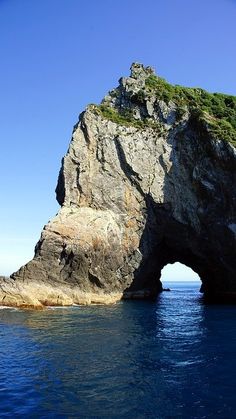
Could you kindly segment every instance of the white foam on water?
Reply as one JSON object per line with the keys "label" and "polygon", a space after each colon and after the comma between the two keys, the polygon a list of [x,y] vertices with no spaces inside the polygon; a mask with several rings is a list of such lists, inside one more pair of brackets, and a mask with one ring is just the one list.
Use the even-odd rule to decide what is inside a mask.
{"label": "white foam on water", "polygon": [[8,306],[0,306],[0,310],[8,309],[9,311],[9,309],[15,311],[19,311],[19,308]]}
{"label": "white foam on water", "polygon": [[65,309],[78,308],[82,306],[80,305],[74,304],[70,306],[47,306],[46,309],[49,310],[54,310],[63,309],[63,310]]}

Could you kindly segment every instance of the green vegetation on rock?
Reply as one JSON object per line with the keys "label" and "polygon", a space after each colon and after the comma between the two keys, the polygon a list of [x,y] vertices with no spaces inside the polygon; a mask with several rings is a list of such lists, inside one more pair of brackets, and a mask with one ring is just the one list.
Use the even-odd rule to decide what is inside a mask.
{"label": "green vegetation on rock", "polygon": [[130,126],[134,126],[140,128],[143,126],[144,122],[140,120],[136,120],[133,116],[132,112],[128,109],[124,109],[122,112],[118,112],[116,109],[109,106],[105,104],[101,104],[101,105],[97,107],[97,110],[106,118],[111,121],[121,125]]}
{"label": "green vegetation on rock", "polygon": [[171,100],[177,105],[180,112],[187,106],[192,111],[198,111],[199,121],[207,123],[209,130],[216,139],[223,139],[236,145],[236,97],[229,95],[217,93],[210,93],[200,88],[189,88],[176,85],[176,86],[169,84],[165,79],[150,74],[145,83],[148,91],[154,93],[158,100],[159,98],[168,104]]}
{"label": "green vegetation on rock", "polygon": [[[167,105],[172,101],[176,106],[176,118],[179,122],[188,109],[193,117],[194,116],[196,121],[206,128],[213,138],[230,142],[236,146],[236,97],[229,95],[217,93],[210,93],[200,88],[189,88],[170,84],[164,79],[153,74],[146,78],[144,87],[137,91],[128,95],[126,101],[130,101],[131,105],[128,103],[126,108],[118,109],[105,102],[98,106],[94,105],[94,109],[105,118],[120,125],[131,126],[142,129],[146,127],[151,127],[159,130],[165,126],[153,118],[146,118],[138,119],[133,116],[132,104],[142,108],[149,99],[154,96],[158,100],[164,101]],[[115,88],[110,94],[111,97],[116,97],[119,91]]]}
{"label": "green vegetation on rock", "polygon": [[142,119],[142,120],[134,118],[133,114],[131,109],[125,108],[120,111],[119,111],[112,107],[106,104],[102,103],[100,106],[92,105],[95,107],[96,111],[100,113],[102,116],[111,121],[118,124],[126,126],[132,126],[138,128],[153,127],[151,128],[159,129],[161,128],[161,124],[149,118]]}

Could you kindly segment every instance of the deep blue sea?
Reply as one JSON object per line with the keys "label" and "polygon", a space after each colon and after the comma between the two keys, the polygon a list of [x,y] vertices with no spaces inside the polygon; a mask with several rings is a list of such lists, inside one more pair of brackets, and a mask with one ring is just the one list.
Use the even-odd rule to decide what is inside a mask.
{"label": "deep blue sea", "polygon": [[228,419],[236,417],[236,306],[204,305],[198,290],[200,285],[186,282],[164,284],[173,290],[163,293],[156,302],[126,301],[107,307],[101,306],[62,308],[49,309],[41,312],[0,309],[0,418],[161,418],[214,418]]}

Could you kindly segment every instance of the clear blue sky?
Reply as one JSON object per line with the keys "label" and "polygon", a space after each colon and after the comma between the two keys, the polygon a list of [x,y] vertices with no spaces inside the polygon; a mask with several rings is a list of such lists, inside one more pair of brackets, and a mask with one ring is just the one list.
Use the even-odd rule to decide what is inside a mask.
{"label": "clear blue sky", "polygon": [[[61,160],[67,149],[73,125],[86,104],[100,101],[107,91],[116,85],[120,76],[129,74],[130,64],[135,61],[154,66],[159,74],[171,82],[191,86],[200,86],[209,90],[236,94],[235,76],[236,72],[236,0],[92,0],[88,1],[72,0],[0,0],[0,128],[1,142],[0,165],[1,198],[0,213],[0,274],[8,274],[33,257],[34,246],[44,225],[58,210],[54,192]],[[175,270],[175,278],[181,279],[181,271]]]}

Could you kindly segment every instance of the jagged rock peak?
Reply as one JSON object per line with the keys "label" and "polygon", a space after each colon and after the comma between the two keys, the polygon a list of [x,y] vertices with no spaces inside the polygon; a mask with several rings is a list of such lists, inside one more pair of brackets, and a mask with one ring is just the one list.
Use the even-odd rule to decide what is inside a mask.
{"label": "jagged rock peak", "polygon": [[155,69],[149,66],[146,67],[142,64],[135,62],[133,62],[130,68],[131,72],[130,77],[131,77],[138,80],[144,80],[148,77],[153,74],[155,74]]}

